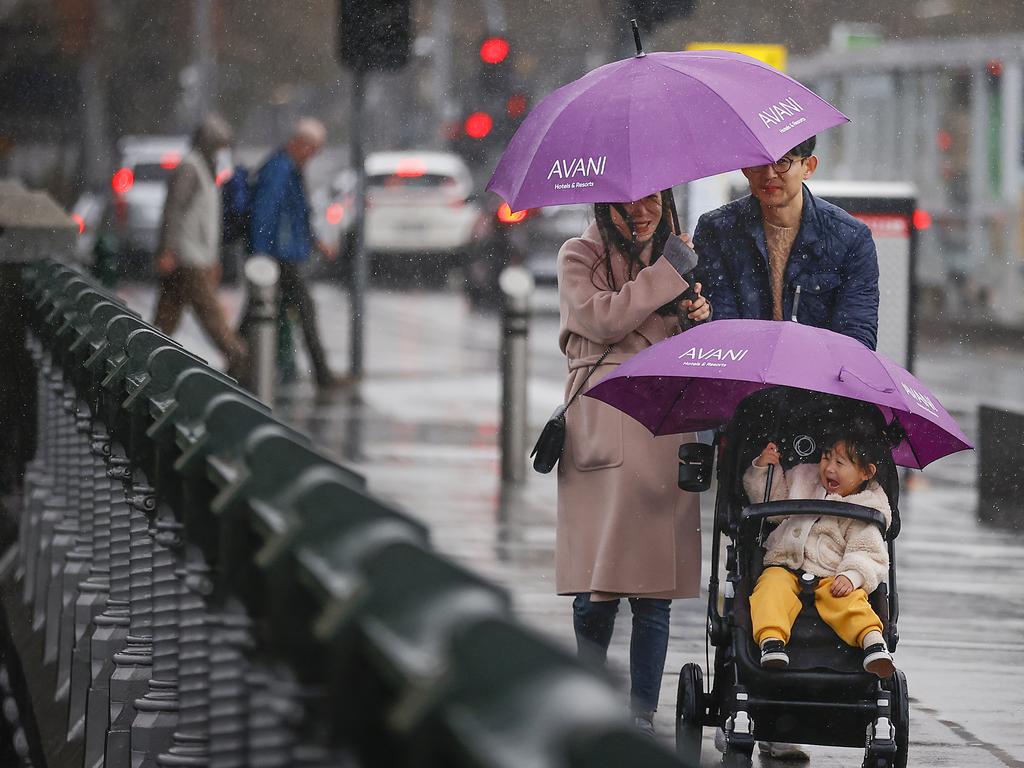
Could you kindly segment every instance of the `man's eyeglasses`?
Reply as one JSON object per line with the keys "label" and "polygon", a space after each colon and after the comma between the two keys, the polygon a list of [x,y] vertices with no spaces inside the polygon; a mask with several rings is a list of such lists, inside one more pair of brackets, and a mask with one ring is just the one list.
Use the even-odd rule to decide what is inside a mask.
{"label": "man's eyeglasses", "polygon": [[776,173],[781,176],[788,172],[796,161],[806,159],[802,157],[793,157],[788,155],[781,158],[777,161],[771,164],[767,164],[755,166],[755,170],[765,171],[770,165]]}

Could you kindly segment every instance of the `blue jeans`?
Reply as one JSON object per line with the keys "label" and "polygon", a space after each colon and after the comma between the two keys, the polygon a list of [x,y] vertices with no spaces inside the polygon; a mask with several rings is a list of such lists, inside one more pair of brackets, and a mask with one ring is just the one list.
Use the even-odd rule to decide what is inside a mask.
{"label": "blue jeans", "polygon": [[[669,621],[671,601],[667,599],[629,598],[632,615],[632,630],[630,646],[631,704],[634,712],[652,712],[657,709],[669,638]],[[592,601],[589,594],[581,594],[574,598],[573,607],[574,625],[579,657],[601,665],[605,664],[620,600]]]}

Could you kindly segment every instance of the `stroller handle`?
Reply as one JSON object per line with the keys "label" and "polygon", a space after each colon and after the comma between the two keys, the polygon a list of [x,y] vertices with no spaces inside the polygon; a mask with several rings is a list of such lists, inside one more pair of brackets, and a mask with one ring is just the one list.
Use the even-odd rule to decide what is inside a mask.
{"label": "stroller handle", "polygon": [[800,500],[786,500],[752,504],[741,511],[741,523],[772,517],[797,515],[806,516],[819,516],[823,515],[855,519],[876,525],[884,537],[886,530],[886,522],[882,513],[871,507],[845,502],[826,500],[804,499]]}

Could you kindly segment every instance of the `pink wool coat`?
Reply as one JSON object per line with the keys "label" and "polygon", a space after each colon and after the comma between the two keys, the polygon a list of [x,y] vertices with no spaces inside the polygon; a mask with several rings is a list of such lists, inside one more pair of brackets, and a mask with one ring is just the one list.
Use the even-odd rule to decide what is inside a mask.
{"label": "pink wool coat", "polygon": [[[678,445],[693,439],[692,435],[653,436],[637,421],[600,401],[580,395],[568,409],[565,448],[558,465],[558,501],[556,547],[556,589],[559,594],[590,593],[597,600],[628,596],[679,598],[698,596],[700,581],[699,496],[678,490]],[[568,360],[569,374],[565,392],[567,401],[609,344],[615,346],[586,383],[588,390],[633,354],[679,332],[677,318],[658,316],[654,310],[678,296],[688,285],[665,257],[639,271],[633,280],[626,281],[626,258],[613,248],[611,252],[617,290],[612,290],[601,262],[605,250],[595,223],[579,237],[567,241],[560,251],[557,264],[561,323],[559,343]]]}

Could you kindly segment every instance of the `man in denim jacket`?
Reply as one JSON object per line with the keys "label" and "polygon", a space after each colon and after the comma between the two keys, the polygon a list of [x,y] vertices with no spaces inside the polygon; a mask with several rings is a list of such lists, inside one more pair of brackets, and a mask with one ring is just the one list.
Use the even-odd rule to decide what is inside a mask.
{"label": "man in denim jacket", "polygon": [[877,253],[868,226],[841,209],[812,195],[803,183],[815,172],[818,160],[814,154],[814,136],[795,147],[776,163],[743,169],[752,194],[700,216],[692,241],[701,261],[694,275],[714,308],[714,320],[742,318],[790,320],[829,329],[855,338],[870,348],[876,348],[879,294]]}
{"label": "man in denim jacket", "polygon": [[[700,216],[692,241],[701,261],[693,273],[714,309],[713,320],[742,318],[772,320],[791,320],[836,331],[857,339],[871,349],[876,348],[879,298],[877,253],[868,227],[838,207],[813,196],[803,183],[815,172],[819,160],[813,153],[816,141],[811,136],[773,164],[743,168],[752,194]],[[798,744],[759,742],[760,751],[773,758],[807,760],[807,754]],[[724,750],[724,733],[716,733],[716,747]]]}

